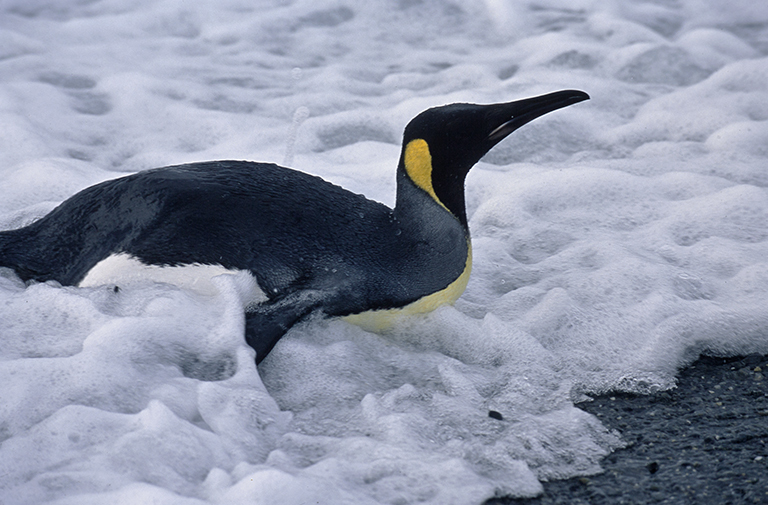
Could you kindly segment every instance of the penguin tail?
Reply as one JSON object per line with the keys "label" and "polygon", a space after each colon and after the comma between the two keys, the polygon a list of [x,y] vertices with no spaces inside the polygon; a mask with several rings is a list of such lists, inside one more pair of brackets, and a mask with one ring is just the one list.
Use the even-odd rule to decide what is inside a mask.
{"label": "penguin tail", "polygon": [[0,267],[14,268],[16,265],[16,256],[13,237],[12,238],[11,232],[4,232],[0,232]]}
{"label": "penguin tail", "polygon": [[40,262],[35,260],[31,250],[31,245],[26,236],[24,228],[19,230],[0,231],[0,267],[5,267],[14,270],[19,277],[23,280],[27,280],[40,277]]}

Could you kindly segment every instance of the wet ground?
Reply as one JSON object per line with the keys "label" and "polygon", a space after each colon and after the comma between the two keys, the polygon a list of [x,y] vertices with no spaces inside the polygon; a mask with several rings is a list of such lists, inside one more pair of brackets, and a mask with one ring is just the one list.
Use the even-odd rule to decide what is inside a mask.
{"label": "wet ground", "polygon": [[616,504],[715,504],[768,503],[768,356],[751,355],[727,359],[704,356],[680,373],[678,388],[648,396],[611,394],[595,398],[593,402],[581,403],[579,407],[599,417],[605,425],[620,432],[628,446],[609,455],[602,463],[605,472],[598,475],[544,483],[544,495],[534,499],[499,499],[487,501],[485,505]]}

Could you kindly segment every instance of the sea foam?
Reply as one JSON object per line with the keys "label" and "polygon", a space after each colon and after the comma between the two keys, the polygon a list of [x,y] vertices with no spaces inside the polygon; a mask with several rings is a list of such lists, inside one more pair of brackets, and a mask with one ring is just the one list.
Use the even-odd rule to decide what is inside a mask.
{"label": "sea foam", "polygon": [[510,136],[475,167],[467,179],[467,203],[475,263],[467,290],[454,306],[401,321],[384,335],[369,333],[344,321],[312,319],[292,329],[257,369],[243,338],[243,308],[253,288],[243,277],[224,274],[205,292],[144,278],[116,290],[111,285],[76,288],[49,283],[24,285],[9,269],[0,269],[0,495],[2,503],[166,503],[476,504],[496,495],[531,496],[541,492],[541,481],[600,472],[600,459],[625,442],[577,406],[592,394],[610,391],[649,393],[674,387],[676,372],[701,354],[768,353],[768,198],[765,166],[768,104],[768,8],[752,1],[604,2],[552,0],[529,2],[424,0],[350,4],[331,0],[58,2],[6,0],[0,3],[0,147],[0,228],[30,224],[80,188],[141,169],[210,159],[291,160],[293,166],[392,206],[401,129],[421,110],[444,103],[509,101],[560,89],[584,89],[593,99],[542,117]]}

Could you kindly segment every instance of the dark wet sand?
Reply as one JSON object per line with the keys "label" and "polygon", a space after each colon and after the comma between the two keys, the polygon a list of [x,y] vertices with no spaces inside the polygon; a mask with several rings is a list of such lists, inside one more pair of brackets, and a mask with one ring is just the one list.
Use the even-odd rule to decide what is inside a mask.
{"label": "dark wet sand", "polygon": [[609,455],[600,463],[606,472],[598,475],[544,483],[544,495],[533,499],[502,498],[487,501],[485,505],[616,504],[732,504],[752,503],[768,504],[768,356],[752,355],[726,359],[703,356],[679,374],[678,388],[648,396],[613,394],[596,397],[594,401],[579,404],[580,408],[599,417],[606,426],[619,431],[628,446]]}

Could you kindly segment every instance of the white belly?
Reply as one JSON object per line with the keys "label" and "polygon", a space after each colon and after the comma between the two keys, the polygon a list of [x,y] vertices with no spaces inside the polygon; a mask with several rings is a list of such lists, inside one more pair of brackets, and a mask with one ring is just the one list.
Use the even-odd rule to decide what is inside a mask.
{"label": "white belly", "polygon": [[219,290],[212,278],[222,275],[231,275],[237,277],[237,283],[246,294],[246,305],[258,303],[265,301],[266,297],[259,287],[251,273],[243,270],[227,269],[219,265],[210,265],[194,264],[179,266],[169,266],[147,265],[129,254],[121,253],[106,258],[93,267],[79,284],[80,287],[91,287],[105,285],[114,285],[122,288],[140,283],[155,282],[171,284],[183,289],[190,290],[202,295],[213,296],[218,294]]}

